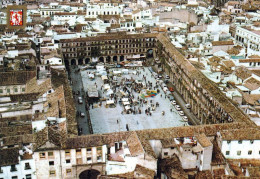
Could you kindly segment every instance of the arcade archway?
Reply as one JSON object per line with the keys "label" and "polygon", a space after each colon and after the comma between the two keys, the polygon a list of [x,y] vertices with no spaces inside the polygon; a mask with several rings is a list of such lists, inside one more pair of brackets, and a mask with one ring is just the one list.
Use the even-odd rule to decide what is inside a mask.
{"label": "arcade archway", "polygon": [[113,56],[113,62],[117,62],[117,56]]}
{"label": "arcade archway", "polygon": [[71,65],[76,65],[76,59],[72,59],[71,61]]}
{"label": "arcade archway", "polygon": [[79,59],[78,62],[79,65],[83,65],[83,59]]}
{"label": "arcade archway", "polygon": [[100,172],[98,170],[90,169],[91,170],[86,170],[80,173],[79,178],[80,179],[97,179],[98,175],[100,175]]}
{"label": "arcade archway", "polygon": [[147,51],[147,55],[145,55],[149,58],[153,57],[153,49],[148,49]]}
{"label": "arcade archway", "polygon": [[100,57],[99,60],[99,62],[104,62],[104,57]]}
{"label": "arcade archway", "polygon": [[85,64],[88,64],[90,62],[90,58],[86,58],[85,60]]}
{"label": "arcade archway", "polygon": [[109,63],[107,62],[111,62],[111,57],[109,56],[106,57],[106,62]]}
{"label": "arcade archway", "polygon": [[120,61],[124,61],[124,56],[122,54],[120,57]]}

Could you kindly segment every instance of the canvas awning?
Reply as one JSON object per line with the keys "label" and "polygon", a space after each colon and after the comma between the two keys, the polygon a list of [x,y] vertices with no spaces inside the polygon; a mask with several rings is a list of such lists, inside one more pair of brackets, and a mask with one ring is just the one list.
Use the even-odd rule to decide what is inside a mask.
{"label": "canvas awning", "polygon": [[122,98],[123,103],[124,102],[127,102],[128,100],[128,98]]}
{"label": "canvas awning", "polygon": [[108,79],[109,78],[105,75],[102,75],[101,78],[103,81]]}
{"label": "canvas awning", "polygon": [[124,106],[129,105],[131,104],[127,101],[125,102],[123,102],[123,104]]}
{"label": "canvas awning", "polygon": [[107,105],[114,104],[114,100],[107,100],[106,103]]}
{"label": "canvas awning", "polygon": [[110,85],[108,84],[104,84],[104,89],[106,90],[110,89]]}

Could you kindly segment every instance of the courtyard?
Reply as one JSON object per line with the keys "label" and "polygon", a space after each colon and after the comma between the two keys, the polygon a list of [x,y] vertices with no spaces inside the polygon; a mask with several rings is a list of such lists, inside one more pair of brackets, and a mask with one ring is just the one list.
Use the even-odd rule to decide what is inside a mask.
{"label": "courtyard", "polygon": [[108,70],[102,69],[102,66],[94,69],[81,70],[81,73],[84,91],[88,93],[90,97],[92,94],[94,98],[89,98],[90,105],[89,110],[90,118],[92,125],[93,133],[107,133],[131,130],[138,130],[160,128],[165,128],[179,126],[183,126],[185,123],[172,104],[170,100],[159,84],[158,79],[156,80],[153,74],[149,71],[148,67],[138,67],[129,69],[121,68],[111,68]]}

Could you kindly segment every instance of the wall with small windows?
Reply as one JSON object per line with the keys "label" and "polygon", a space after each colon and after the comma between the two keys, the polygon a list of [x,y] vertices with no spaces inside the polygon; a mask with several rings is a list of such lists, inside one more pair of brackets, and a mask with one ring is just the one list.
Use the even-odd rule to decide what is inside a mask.
{"label": "wall with small windows", "polygon": [[[84,148],[73,149],[59,150],[53,150],[47,151],[35,152],[34,155],[36,166],[36,172],[37,178],[46,178],[46,174],[48,174],[47,178],[58,178],[56,179],[65,178],[74,178],[77,174],[76,168],[72,166],[79,165],[90,164],[95,163],[95,164],[99,163],[103,163],[106,161],[106,157],[107,149],[105,145],[101,146]],[[52,147],[54,145],[48,142],[45,144]]]}
{"label": "wall with small windows", "polygon": [[229,159],[260,159],[260,147],[259,149],[260,144],[260,140],[223,140],[221,150],[224,156]]}
{"label": "wall with small windows", "polygon": [[35,164],[33,159],[20,160],[22,159],[19,156],[19,163],[14,165],[0,167],[0,179],[36,179],[35,170]]}
{"label": "wall with small windows", "polygon": [[97,18],[99,14],[100,15],[120,15],[122,12],[124,4],[116,5],[115,5],[111,3],[105,3],[103,4],[97,4],[91,5],[93,4],[87,4],[86,13],[86,17],[89,18]]}
{"label": "wall with small windows", "polygon": [[0,86],[0,95],[16,94],[26,93],[25,92],[25,85],[13,85],[11,86]]}

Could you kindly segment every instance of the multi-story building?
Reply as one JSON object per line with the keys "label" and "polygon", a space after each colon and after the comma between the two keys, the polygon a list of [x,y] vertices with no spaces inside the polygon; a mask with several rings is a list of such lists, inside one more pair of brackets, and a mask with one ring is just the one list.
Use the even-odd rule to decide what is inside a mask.
{"label": "multi-story building", "polygon": [[[13,148],[8,148],[0,149],[0,155],[1,159],[0,166],[1,164],[0,171],[0,178],[21,179],[35,179],[37,178],[35,174],[36,169],[35,166],[35,161],[32,155],[32,151],[28,152],[26,151],[22,151],[17,147]],[[29,150],[28,148],[25,149]]]}
{"label": "multi-story building", "polygon": [[259,130],[255,129],[237,129],[233,130],[223,131],[218,133],[219,143],[222,152],[226,159],[259,159],[260,157],[260,150],[258,146],[260,145],[259,134]]}
{"label": "multi-story building", "polygon": [[102,36],[92,37],[73,39],[64,39],[60,40],[60,45],[62,52],[65,64],[69,64],[74,65],[79,64],[87,64],[93,60],[93,56],[97,56],[99,61],[105,63],[113,61],[116,62],[121,62],[125,60],[127,55],[139,54],[143,56],[147,54],[147,51],[155,49],[156,34],[139,34],[127,35],[124,33],[122,34],[115,34],[108,36]]}
{"label": "multi-story building", "polygon": [[100,15],[120,15],[122,13],[124,5],[123,4],[117,5],[116,5],[112,3],[101,3],[99,4],[87,4],[86,11],[86,17],[89,18],[97,18],[99,14]]}
{"label": "multi-story building", "polygon": [[246,47],[251,49],[255,51],[259,51],[260,49],[260,44],[259,46],[260,40],[260,29],[256,27],[253,26],[249,27],[239,27],[239,25],[236,29],[235,39],[239,42],[246,46]]}

